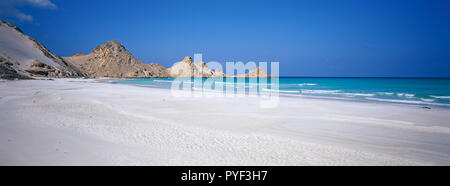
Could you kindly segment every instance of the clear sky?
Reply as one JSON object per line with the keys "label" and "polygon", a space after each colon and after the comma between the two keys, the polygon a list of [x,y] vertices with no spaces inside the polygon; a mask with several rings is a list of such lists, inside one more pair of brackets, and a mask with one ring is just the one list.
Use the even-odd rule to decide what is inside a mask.
{"label": "clear sky", "polygon": [[96,47],[109,40],[118,40],[137,58],[145,63],[156,62],[168,67],[185,56],[202,52],[204,61],[245,61],[280,61],[280,76],[351,76],[444,77],[450,77],[450,0],[311,0],[275,1],[253,0],[227,1],[213,0],[204,1],[172,0],[151,1],[125,0],[3,0],[0,4],[0,17],[17,25],[26,33],[36,38],[57,55],[68,56],[79,52],[88,53]]}

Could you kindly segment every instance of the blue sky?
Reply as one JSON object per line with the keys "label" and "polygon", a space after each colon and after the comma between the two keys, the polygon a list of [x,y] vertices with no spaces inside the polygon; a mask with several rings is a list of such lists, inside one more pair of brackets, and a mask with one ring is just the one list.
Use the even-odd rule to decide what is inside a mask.
{"label": "blue sky", "polygon": [[97,0],[93,1],[81,0],[18,0],[23,3],[7,3],[11,0],[4,0],[0,5],[0,17],[17,25],[26,33],[39,40],[57,55],[68,56],[79,52],[88,53],[96,47],[109,40],[118,40],[137,58],[145,63],[154,62],[159,63],[166,67],[188,55],[192,56],[196,53],[202,53],[204,61],[245,61],[280,61],[280,76],[332,76],[359,77],[363,76],[430,77],[450,77],[450,0],[378,0],[374,1],[348,0],[272,1],[256,0],[228,1],[212,0],[207,1],[171,0],[152,1],[144,0],[119,1]]}

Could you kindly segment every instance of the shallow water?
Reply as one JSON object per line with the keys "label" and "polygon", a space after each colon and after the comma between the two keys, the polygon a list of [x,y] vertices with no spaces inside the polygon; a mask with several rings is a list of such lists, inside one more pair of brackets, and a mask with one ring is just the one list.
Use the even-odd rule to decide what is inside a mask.
{"label": "shallow water", "polygon": [[202,78],[198,79],[182,78],[163,78],[153,79],[150,78],[146,79],[133,79],[115,80],[111,83],[129,84],[152,87],[165,88],[170,88],[174,87],[183,89],[190,88],[193,90],[206,90],[219,91],[232,90],[236,92],[242,91],[246,92],[255,91],[260,94],[263,93],[277,93],[288,96],[309,96],[333,98],[342,98],[358,100],[399,103],[450,107],[450,78],[286,78],[268,79],[246,78],[233,78],[213,79]]}

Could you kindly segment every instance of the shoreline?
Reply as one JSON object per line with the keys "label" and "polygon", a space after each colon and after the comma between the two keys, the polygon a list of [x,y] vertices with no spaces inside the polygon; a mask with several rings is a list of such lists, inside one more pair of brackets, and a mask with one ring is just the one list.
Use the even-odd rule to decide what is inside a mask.
{"label": "shoreline", "polygon": [[[329,101],[338,104],[361,104],[371,106],[369,105],[375,106],[404,107],[407,109],[417,109],[427,111],[428,109],[423,108],[424,105],[405,103],[387,102],[371,100],[361,100],[349,98],[344,98],[320,96],[298,95],[291,96],[284,94],[280,94],[280,98],[295,101],[308,100],[312,101],[325,102]],[[135,87],[143,88],[145,89],[170,90],[169,88],[159,87],[151,87],[142,85],[128,84],[115,83],[107,82],[98,82],[103,83],[121,85]],[[444,112],[449,111],[450,113],[450,107],[434,105],[426,105],[434,107],[431,109],[442,111]],[[239,98],[237,99],[249,98],[248,95],[241,97],[236,96],[236,92],[234,97],[227,97],[225,96],[217,98],[226,99],[234,99]],[[434,130],[427,130],[430,131],[441,130],[446,133],[450,134],[450,124],[448,128],[437,128]],[[216,97],[203,96],[198,98],[190,97],[196,99],[205,99],[210,100]],[[205,92],[208,94],[222,94],[219,92]],[[259,96],[255,97],[249,97],[252,99],[259,99]],[[188,91],[195,92],[196,90],[185,90]],[[186,98],[189,99],[189,97]]]}
{"label": "shoreline", "polygon": [[[322,99],[327,100],[346,101],[350,102],[369,103],[391,104],[398,105],[406,105],[415,106],[419,107],[423,109],[438,109],[436,108],[445,109],[450,109],[450,105],[446,104],[434,103],[426,103],[428,102],[417,103],[400,100],[391,99],[363,98],[348,97],[328,96],[311,95],[305,94],[295,94],[279,93],[278,95],[281,97],[287,97],[297,99],[295,98],[306,99]],[[122,80],[145,79],[168,79],[166,78],[111,78],[99,82],[114,84],[127,85],[146,88],[153,88],[166,90],[170,90],[170,87],[147,86],[146,85],[130,84],[125,83],[113,82],[112,81]],[[210,93],[222,94],[224,92],[218,91],[214,91],[205,90],[205,92]],[[189,90],[185,91],[193,91],[191,92],[200,91],[195,89]],[[450,79],[450,78],[442,78],[445,79]],[[269,91],[265,93],[270,93]],[[237,94],[239,93],[234,93]]]}
{"label": "shoreline", "polygon": [[0,165],[6,165],[450,165],[450,126],[446,123],[450,118],[450,110],[444,108],[422,109],[412,105],[381,103],[361,103],[349,101],[280,97],[280,105],[274,109],[260,109],[256,98],[173,98],[167,90],[163,89],[120,84],[103,83],[95,82],[96,79],[56,79],[52,81],[42,80],[1,82],[0,100],[0,131]]}

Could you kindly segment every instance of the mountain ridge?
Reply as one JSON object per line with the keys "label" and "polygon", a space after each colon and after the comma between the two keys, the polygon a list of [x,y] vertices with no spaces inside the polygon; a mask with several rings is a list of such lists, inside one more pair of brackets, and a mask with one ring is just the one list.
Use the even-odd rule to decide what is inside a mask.
{"label": "mountain ridge", "polygon": [[168,68],[156,63],[146,64],[136,58],[118,41],[114,40],[105,42],[105,43],[96,47],[89,54],[78,53],[68,57],[61,57],[54,54],[37,40],[27,35],[18,27],[10,23],[0,19],[0,59],[0,79],[22,79],[46,77],[51,78],[83,77],[96,78],[100,77],[119,78],[206,78],[241,77],[271,77],[261,67],[251,70],[246,74],[231,76],[227,76],[223,71],[209,69],[207,65],[204,61],[195,63],[190,56],[186,56],[183,60],[174,64]]}

